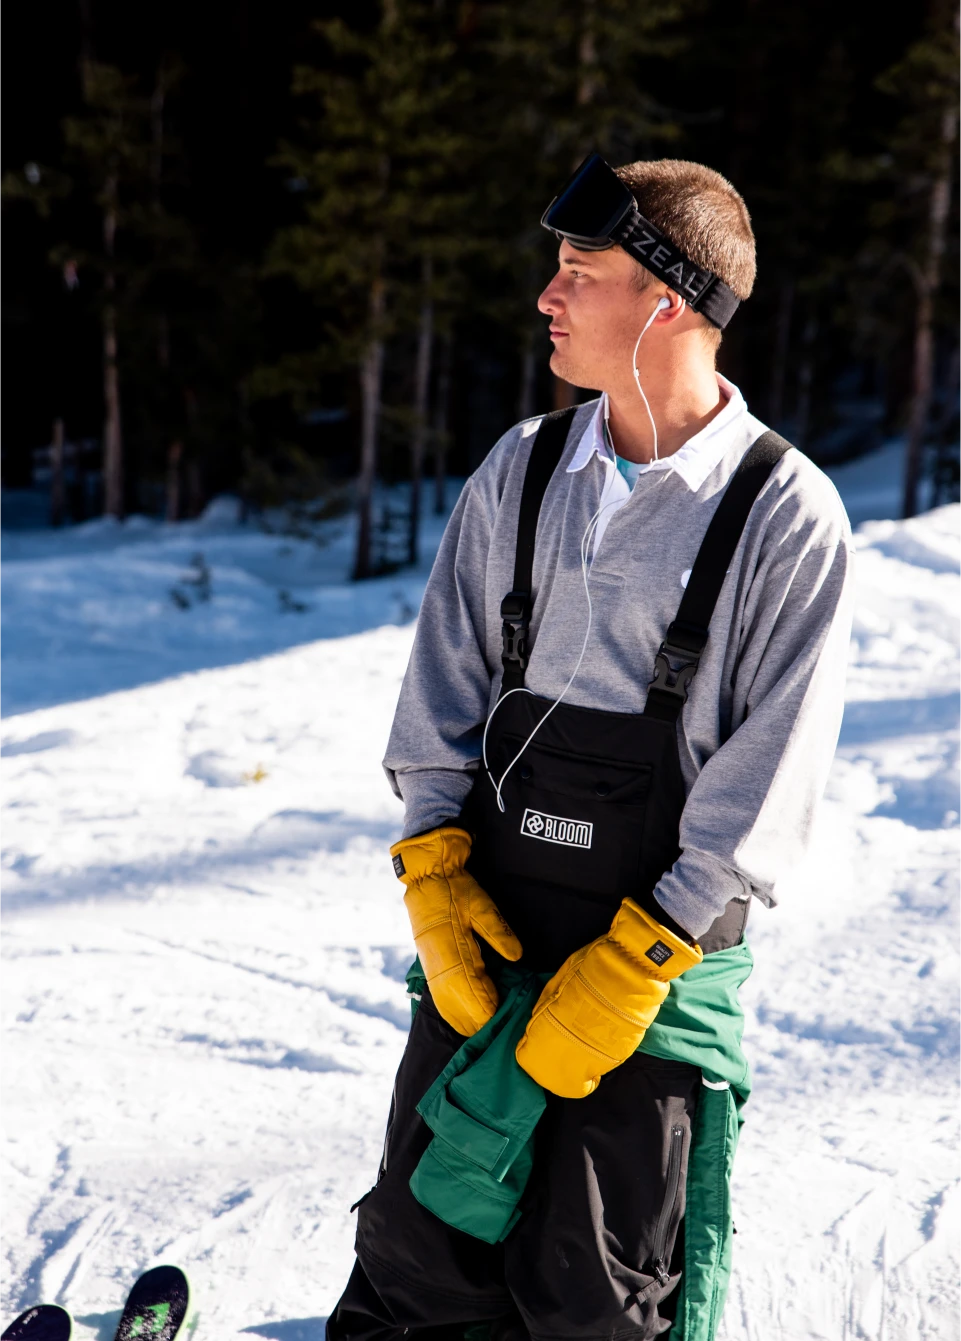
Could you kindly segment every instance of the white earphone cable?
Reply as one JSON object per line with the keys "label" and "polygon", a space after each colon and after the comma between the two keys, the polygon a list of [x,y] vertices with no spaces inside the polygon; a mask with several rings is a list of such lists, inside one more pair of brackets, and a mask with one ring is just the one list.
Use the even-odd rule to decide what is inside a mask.
{"label": "white earphone cable", "polygon": [[670,301],[663,296],[658,302],[639,335],[636,342],[632,358],[632,366],[635,382],[645,406],[651,426],[653,435],[654,462],[658,460],[658,444],[656,424],[646,395],[641,385],[639,372],[636,362],[639,346],[642,339],[660,311],[670,306]]}
{"label": "white earphone cable", "polygon": [[[619,499],[600,506],[589,521],[582,536],[580,545],[582,578],[588,607],[588,619],[581,650],[573,671],[562,692],[535,726],[496,783],[490,771],[487,756],[487,736],[495,711],[513,694],[523,692],[533,694],[531,690],[521,687],[509,691],[498,699],[487,718],[482,738],[482,761],[484,769],[495,791],[498,809],[504,814],[506,808],[502,796],[502,789],[508,775],[528,747],[543,724],[568,693],[581,667],[588,645],[593,619],[593,607],[589,588],[588,557],[601,514],[609,507],[621,503]],[[658,460],[656,424],[646,396],[641,385],[636,360],[641,340],[660,311],[670,306],[670,300],[662,297],[658,302],[637,339],[632,359],[635,382],[645,405],[652,429],[654,444],[654,461]]]}
{"label": "white earphone cable", "polygon": [[592,625],[593,609],[589,586],[589,576],[587,564],[590,550],[600,517],[608,507],[616,505],[620,500],[612,500],[597,509],[589,521],[582,536],[580,548],[582,579],[588,604],[588,619],[581,650],[576,665],[562,692],[535,726],[514,757],[506,767],[499,781],[495,782],[489,768],[486,749],[488,731],[495,712],[512,694],[520,692],[534,693],[525,687],[511,690],[499,699],[491,711],[485,724],[482,742],[482,757],[484,770],[495,789],[497,804],[502,814],[506,811],[501,792],[508,774],[521,757],[543,724],[568,693],[579,671],[587,649]]}

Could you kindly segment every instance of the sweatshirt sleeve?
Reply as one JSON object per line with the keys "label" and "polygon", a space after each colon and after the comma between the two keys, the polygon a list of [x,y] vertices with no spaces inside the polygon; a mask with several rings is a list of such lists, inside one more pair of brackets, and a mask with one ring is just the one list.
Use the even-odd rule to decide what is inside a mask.
{"label": "sweatshirt sleeve", "polygon": [[485,657],[486,627],[485,583],[492,524],[480,489],[473,478],[468,480],[447,526],[425,592],[408,669],[404,679],[383,764],[393,790],[405,803],[404,837],[423,832],[457,817],[470,790],[481,755],[481,744],[495,670]]}
{"label": "sweatshirt sleeve", "polygon": [[689,792],[680,827],[681,855],[653,892],[659,904],[695,937],[703,935],[731,898],[756,896],[772,906],[777,880],[801,859],[809,842],[816,808],[825,787],[841,723],[853,601],[850,540],[845,531],[833,545],[809,549],[769,566],[742,633],[734,675],[732,720],[739,724],[705,763]]}

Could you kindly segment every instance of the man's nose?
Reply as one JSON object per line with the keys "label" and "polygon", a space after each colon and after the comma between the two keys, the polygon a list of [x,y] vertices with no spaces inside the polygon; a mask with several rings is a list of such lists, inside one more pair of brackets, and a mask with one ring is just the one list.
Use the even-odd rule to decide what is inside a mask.
{"label": "man's nose", "polygon": [[537,305],[540,312],[546,315],[555,316],[561,315],[564,310],[564,304],[559,289],[558,278],[556,275],[540,295]]}

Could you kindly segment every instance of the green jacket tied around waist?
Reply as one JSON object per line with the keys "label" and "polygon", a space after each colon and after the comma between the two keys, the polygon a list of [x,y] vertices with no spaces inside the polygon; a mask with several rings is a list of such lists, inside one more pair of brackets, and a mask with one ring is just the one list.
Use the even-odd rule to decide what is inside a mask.
{"label": "green jacket tied around waist", "polygon": [[[514,1054],[546,978],[506,965],[498,980],[503,999],[494,1017],[461,1047],[418,1105],[418,1112],[435,1135],[409,1181],[416,1200],[448,1224],[491,1244],[503,1240],[519,1218],[518,1206],[532,1168],[534,1131],[546,1105],[543,1089],[517,1064]],[[750,1071],[740,1046],[744,1022],[737,991],[754,967],[749,946],[744,943],[712,954],[671,983],[670,992],[638,1051],[657,1057],[686,1062],[701,1069],[703,1084],[694,1121],[688,1171],[684,1245],[685,1259],[674,1324],[667,1341],[714,1341],[731,1272],[732,1231],[730,1180],[743,1106],[750,1092]],[[418,959],[406,975],[413,1011],[427,984]]]}

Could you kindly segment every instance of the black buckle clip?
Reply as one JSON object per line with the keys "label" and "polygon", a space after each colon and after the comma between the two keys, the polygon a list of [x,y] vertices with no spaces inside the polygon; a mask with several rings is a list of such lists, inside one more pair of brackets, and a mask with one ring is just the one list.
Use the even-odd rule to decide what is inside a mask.
{"label": "black buckle clip", "polygon": [[686,702],[688,695],[688,687],[698,668],[700,653],[679,647],[666,639],[661,645],[655,657],[655,675],[649,686],[649,690],[656,689],[679,698],[682,702]]}
{"label": "black buckle clip", "polygon": [[522,671],[526,670],[529,658],[529,642],[530,608],[529,599],[525,593],[511,592],[503,599],[501,607],[503,647],[502,658],[505,667]]}

